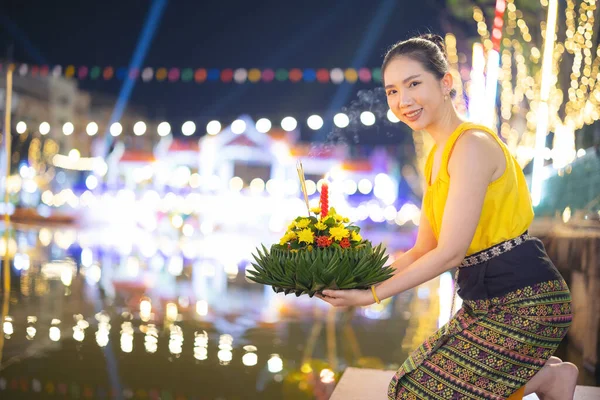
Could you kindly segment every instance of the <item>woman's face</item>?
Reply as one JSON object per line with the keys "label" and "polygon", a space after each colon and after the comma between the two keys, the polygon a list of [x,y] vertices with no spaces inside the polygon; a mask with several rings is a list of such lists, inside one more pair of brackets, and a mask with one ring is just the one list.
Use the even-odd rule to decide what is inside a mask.
{"label": "woman's face", "polygon": [[444,94],[440,80],[430,72],[425,69],[421,63],[405,56],[400,56],[393,59],[387,66],[384,72],[384,82],[387,100],[389,106],[393,113],[398,119],[406,124],[413,130],[424,130],[437,119],[444,102]]}

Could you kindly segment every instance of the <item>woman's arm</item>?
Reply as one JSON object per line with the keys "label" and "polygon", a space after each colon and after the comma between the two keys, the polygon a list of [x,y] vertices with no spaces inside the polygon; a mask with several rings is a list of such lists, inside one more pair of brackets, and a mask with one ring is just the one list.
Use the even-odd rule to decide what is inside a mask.
{"label": "woman's arm", "polygon": [[379,286],[376,291],[377,295],[381,299],[389,297],[421,284],[460,264],[464,257],[472,241],[479,221],[484,200],[488,186],[496,169],[495,163],[490,155],[489,139],[486,134],[474,132],[470,134],[464,134],[457,142],[452,156],[449,161],[448,170],[452,178],[442,220],[439,241],[437,247],[419,259],[401,272]]}
{"label": "woman's arm", "polygon": [[[469,247],[478,224],[487,188],[496,169],[491,153],[490,138],[485,133],[467,132],[457,142],[448,169],[452,178],[446,203],[437,247],[398,272],[391,278],[377,286],[376,293],[379,299],[387,298],[419,285],[458,265],[464,257]],[[373,304],[371,292],[356,290],[325,290],[323,299],[335,306],[364,305]]]}

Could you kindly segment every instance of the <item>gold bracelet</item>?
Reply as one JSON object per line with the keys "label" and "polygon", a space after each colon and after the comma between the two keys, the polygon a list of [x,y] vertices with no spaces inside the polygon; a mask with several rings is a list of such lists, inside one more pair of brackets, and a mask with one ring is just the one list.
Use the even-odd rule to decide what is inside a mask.
{"label": "gold bracelet", "polygon": [[376,303],[378,304],[382,303],[381,302],[377,296],[375,290],[375,286],[373,285],[372,284],[371,289],[372,293]]}

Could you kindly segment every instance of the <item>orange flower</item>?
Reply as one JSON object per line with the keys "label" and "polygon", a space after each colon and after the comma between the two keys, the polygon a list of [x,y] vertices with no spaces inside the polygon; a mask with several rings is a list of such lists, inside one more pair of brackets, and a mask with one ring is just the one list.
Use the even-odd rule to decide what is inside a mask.
{"label": "orange flower", "polygon": [[340,242],[340,246],[343,248],[349,248],[351,245],[349,240],[346,236],[346,238],[343,238]]}
{"label": "orange flower", "polygon": [[329,237],[325,236],[317,236],[316,239],[317,246],[323,248],[328,247],[331,245],[332,241]]}

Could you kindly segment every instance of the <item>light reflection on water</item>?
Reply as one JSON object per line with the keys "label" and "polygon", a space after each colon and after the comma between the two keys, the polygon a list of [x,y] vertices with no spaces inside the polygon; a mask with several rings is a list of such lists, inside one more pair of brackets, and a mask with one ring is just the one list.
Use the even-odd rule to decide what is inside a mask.
{"label": "light reflection on water", "polygon": [[214,232],[201,242],[193,242],[195,257],[189,257],[182,253],[180,243],[168,237],[152,237],[153,245],[138,245],[141,239],[106,230],[41,229],[16,231],[19,247],[14,249],[20,268],[13,267],[13,298],[8,319],[2,322],[5,341],[3,361],[29,355],[0,370],[0,379],[4,379],[9,390],[12,379],[28,381],[28,391],[33,389],[32,379],[41,382],[43,394],[60,393],[64,384],[68,393],[91,391],[96,396],[114,391],[151,399],[150,392],[184,398],[326,398],[345,366],[395,369],[410,351],[450,315],[448,307],[440,305],[438,295],[446,299],[440,303],[448,305],[452,291],[447,277],[429,282],[418,290],[420,297],[409,292],[370,307],[338,311],[332,314],[338,325],[333,336],[327,333],[332,328],[326,321],[330,306],[314,297],[276,294],[270,288],[247,281],[245,273],[253,247],[262,240],[234,233]]}

